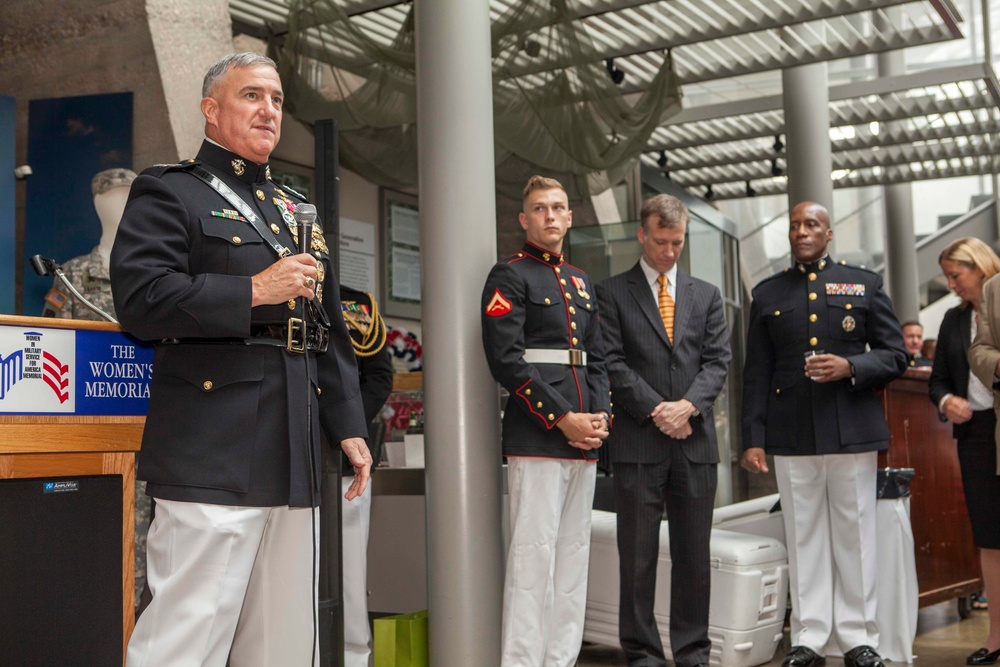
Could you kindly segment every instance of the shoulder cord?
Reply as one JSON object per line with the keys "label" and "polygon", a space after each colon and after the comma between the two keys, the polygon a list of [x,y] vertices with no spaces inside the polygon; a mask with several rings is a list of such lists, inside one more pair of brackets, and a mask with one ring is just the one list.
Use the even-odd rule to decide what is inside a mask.
{"label": "shoulder cord", "polygon": [[[363,336],[360,342],[351,337],[356,356],[363,358],[373,356],[382,350],[385,344],[387,336],[386,326],[380,313],[375,299],[371,293],[366,293],[371,303],[371,326]],[[350,322],[355,330],[364,331],[353,315],[344,310],[343,314],[345,321]]]}

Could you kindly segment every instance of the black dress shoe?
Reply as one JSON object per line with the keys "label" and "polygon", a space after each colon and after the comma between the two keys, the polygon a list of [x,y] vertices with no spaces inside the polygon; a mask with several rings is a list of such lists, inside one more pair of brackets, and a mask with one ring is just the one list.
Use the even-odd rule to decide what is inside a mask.
{"label": "black dress shoe", "polygon": [[1000,657],[1000,649],[990,652],[984,647],[979,649],[967,657],[966,663],[969,665],[990,665],[996,663]]}
{"label": "black dress shoe", "polygon": [[881,658],[870,646],[862,645],[849,650],[844,656],[844,660],[846,667],[885,667]]}
{"label": "black dress shoe", "polygon": [[781,663],[782,667],[823,667],[826,662],[825,658],[809,648],[804,646],[794,646]]}

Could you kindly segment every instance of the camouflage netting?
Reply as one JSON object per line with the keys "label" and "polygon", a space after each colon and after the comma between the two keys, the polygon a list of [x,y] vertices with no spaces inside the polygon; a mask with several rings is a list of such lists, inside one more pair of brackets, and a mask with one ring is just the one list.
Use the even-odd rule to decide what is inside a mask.
{"label": "camouflage netting", "polygon": [[[669,53],[664,54],[661,67],[646,91],[627,95],[611,79],[595,45],[579,21],[568,13],[565,0],[522,0],[501,13],[492,25],[495,156],[498,167],[498,193],[518,200],[527,174],[538,172],[561,179],[572,197],[598,193],[621,181],[634,166],[653,129],[680,109],[680,93]],[[305,123],[333,117],[339,125],[341,164],[371,181],[392,188],[416,188],[417,176],[414,34],[412,3],[397,35],[380,43],[362,32],[333,0],[291,0],[288,32],[282,44],[272,38],[268,52],[279,64],[289,111]]]}

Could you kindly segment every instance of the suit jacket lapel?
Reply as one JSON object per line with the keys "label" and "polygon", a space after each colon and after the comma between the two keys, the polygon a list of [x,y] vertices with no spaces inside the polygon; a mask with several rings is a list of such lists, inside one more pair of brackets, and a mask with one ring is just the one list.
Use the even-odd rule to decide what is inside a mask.
{"label": "suit jacket lapel", "polygon": [[639,306],[641,311],[661,339],[666,345],[670,345],[658,307],[641,266],[637,263],[630,271],[628,275],[628,287],[631,294]]}
{"label": "suit jacket lapel", "polygon": [[974,311],[970,303],[968,304],[960,319],[960,327],[963,350],[963,356],[967,356],[971,343],[971,319],[974,315]]}
{"label": "suit jacket lapel", "polygon": [[677,276],[677,285],[675,291],[675,306],[674,335],[673,344],[676,348],[677,342],[687,328],[687,324],[691,314],[693,306],[693,300],[692,296],[693,286],[693,281],[689,276],[678,269]]}

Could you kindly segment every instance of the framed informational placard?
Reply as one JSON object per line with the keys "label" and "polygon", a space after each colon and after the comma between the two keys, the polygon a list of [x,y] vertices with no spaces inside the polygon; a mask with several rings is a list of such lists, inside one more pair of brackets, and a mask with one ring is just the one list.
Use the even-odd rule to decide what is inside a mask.
{"label": "framed informational placard", "polygon": [[412,319],[421,319],[421,287],[419,210],[415,196],[382,188],[381,204],[382,290],[381,300],[383,312],[389,316]]}
{"label": "framed informational placard", "polygon": [[271,178],[274,183],[280,186],[284,185],[290,187],[310,201],[313,201],[313,180],[314,176],[313,169],[297,164],[273,158],[269,162],[271,169]]}

